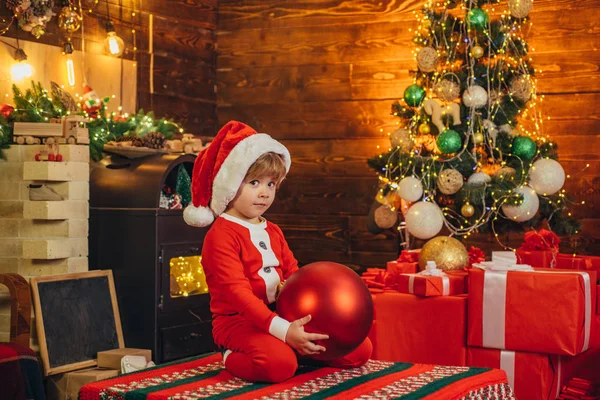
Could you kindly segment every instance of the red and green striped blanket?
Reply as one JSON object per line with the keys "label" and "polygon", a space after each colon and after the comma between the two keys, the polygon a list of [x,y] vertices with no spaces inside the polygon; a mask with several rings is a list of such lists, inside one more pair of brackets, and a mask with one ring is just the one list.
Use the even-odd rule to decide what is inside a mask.
{"label": "red and green striped blanket", "polygon": [[515,399],[503,371],[494,369],[463,367],[454,367],[390,362],[371,360],[362,367],[353,369],[301,366],[294,377],[282,383],[276,384],[253,383],[233,377],[223,367],[221,354],[211,354],[172,363],[98,382],[85,385],[80,392],[79,400],[156,400],[171,399],[176,400],[237,398],[242,399],[328,399],[332,398],[351,399],[387,399],[391,398],[408,399]]}

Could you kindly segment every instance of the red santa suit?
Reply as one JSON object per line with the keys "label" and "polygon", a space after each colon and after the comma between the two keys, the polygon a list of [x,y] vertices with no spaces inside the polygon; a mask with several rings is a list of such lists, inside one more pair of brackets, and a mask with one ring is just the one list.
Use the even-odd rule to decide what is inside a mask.
{"label": "red santa suit", "polygon": [[[249,223],[224,213],[214,223],[204,240],[202,261],[211,297],[211,310],[214,316],[213,333],[215,343],[229,352],[224,365],[233,375],[252,381],[280,382],[293,376],[298,366],[297,354],[284,341],[290,322],[280,317],[267,306],[275,302],[278,285],[298,269],[297,262],[289,248],[279,227],[265,220],[258,224]],[[340,359],[328,362],[330,366],[352,367],[364,364],[371,354],[371,344],[367,339],[355,351]]]}

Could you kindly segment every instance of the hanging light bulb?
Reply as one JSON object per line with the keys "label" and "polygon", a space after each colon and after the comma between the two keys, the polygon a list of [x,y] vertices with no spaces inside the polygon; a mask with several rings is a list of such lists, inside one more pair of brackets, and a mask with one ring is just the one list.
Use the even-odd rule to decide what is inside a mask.
{"label": "hanging light bulb", "polygon": [[33,73],[33,69],[31,65],[27,61],[27,56],[22,48],[17,48],[15,52],[15,57],[16,62],[11,68],[11,77],[14,82],[19,82],[27,78],[31,77]]}
{"label": "hanging light bulb", "polygon": [[66,65],[68,82],[71,87],[75,87],[75,76],[74,63],[72,58],[73,50],[71,42],[66,42],[63,46],[63,53],[66,57]]}
{"label": "hanging light bulb", "polygon": [[104,41],[105,54],[116,57],[120,57],[124,50],[124,41],[116,34],[114,26],[110,20],[106,24],[107,35]]}

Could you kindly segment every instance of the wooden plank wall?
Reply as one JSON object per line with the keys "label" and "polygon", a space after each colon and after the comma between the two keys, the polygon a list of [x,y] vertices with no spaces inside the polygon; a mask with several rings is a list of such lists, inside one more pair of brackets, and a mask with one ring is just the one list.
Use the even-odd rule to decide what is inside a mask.
{"label": "wooden plank wall", "polygon": [[[344,263],[357,268],[381,267],[398,253],[393,233],[371,235],[366,230],[366,217],[376,190],[376,177],[366,166],[366,158],[378,153],[377,145],[388,146],[382,133],[391,130],[395,121],[389,114],[391,103],[402,96],[404,88],[410,83],[409,70],[417,67],[412,56],[411,28],[416,28],[413,12],[422,6],[422,0],[287,0],[221,0],[219,4],[217,76],[219,126],[231,119],[240,120],[279,139],[290,149],[293,159],[292,169],[268,217],[281,225],[298,259],[303,263],[326,259]],[[593,253],[600,252],[594,241],[600,236],[598,211],[600,199],[596,188],[600,182],[599,147],[600,51],[600,38],[596,22],[600,17],[600,3],[594,0],[567,2],[556,0],[536,0],[531,15],[533,26],[529,38],[536,66],[544,71],[539,80],[539,90],[546,95],[541,110],[552,119],[545,122],[545,129],[557,142],[562,163],[569,175],[567,190],[578,200],[586,200],[585,206],[576,207],[575,214],[584,221],[585,238],[580,249]],[[480,236],[468,242],[482,246],[488,251],[501,247],[488,236]],[[502,238],[516,246],[522,238],[514,235]],[[591,167],[581,172],[587,162]]]}
{"label": "wooden plank wall", "polygon": [[[172,118],[181,123],[188,132],[200,135],[213,136],[217,125],[216,112],[215,79],[216,56],[215,47],[215,33],[217,17],[217,0],[196,0],[192,2],[181,0],[101,0],[90,12],[85,13],[84,21],[86,50],[91,53],[102,53],[102,40],[106,35],[104,27],[108,10],[117,32],[124,39],[126,46],[125,59],[136,60],[138,64],[138,81],[137,92],[138,106],[147,111],[154,110],[156,116]],[[48,25],[47,32],[38,42],[59,46],[65,41],[54,17]],[[153,71],[154,93],[150,89],[150,60],[149,45],[150,14],[153,21]],[[82,37],[80,30],[73,34],[72,42],[76,50],[81,50]],[[5,18],[11,15],[4,2],[0,0],[0,17]],[[20,30],[18,34],[21,40],[36,40],[33,36]],[[17,30],[14,24],[5,36],[17,37]],[[61,12],[57,5],[55,13]]]}

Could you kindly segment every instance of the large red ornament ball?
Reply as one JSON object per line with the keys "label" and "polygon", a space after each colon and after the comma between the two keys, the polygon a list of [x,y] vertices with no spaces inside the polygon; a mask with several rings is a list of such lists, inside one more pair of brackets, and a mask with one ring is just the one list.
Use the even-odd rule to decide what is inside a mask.
{"label": "large red ornament ball", "polygon": [[8,119],[14,110],[14,107],[8,104],[0,104],[0,114],[4,116],[7,120]]}
{"label": "large red ornament ball", "polygon": [[330,338],[318,343],[326,348],[325,352],[311,357],[318,360],[330,360],[345,356],[358,347],[367,337],[373,322],[373,304],[371,294],[362,279],[351,269],[341,264],[330,262],[315,262],[301,268],[287,279],[277,299],[277,313],[283,318],[291,322],[310,314],[312,318],[310,322],[304,326],[306,332],[327,334]]}

